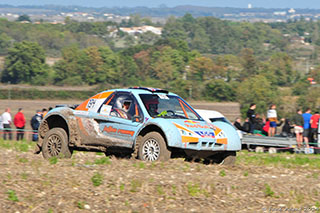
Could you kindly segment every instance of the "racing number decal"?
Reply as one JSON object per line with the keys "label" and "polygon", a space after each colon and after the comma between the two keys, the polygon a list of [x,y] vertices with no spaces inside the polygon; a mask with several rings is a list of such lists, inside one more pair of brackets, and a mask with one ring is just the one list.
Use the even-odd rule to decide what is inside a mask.
{"label": "racing number decal", "polygon": [[85,107],[89,109],[93,108],[96,102],[96,99],[90,99],[88,102],[87,106]]}

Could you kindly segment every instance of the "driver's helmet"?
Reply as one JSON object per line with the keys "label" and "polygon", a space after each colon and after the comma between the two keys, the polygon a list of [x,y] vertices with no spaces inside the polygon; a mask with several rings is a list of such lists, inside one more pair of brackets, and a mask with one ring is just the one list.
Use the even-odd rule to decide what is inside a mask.
{"label": "driver's helmet", "polygon": [[144,103],[148,111],[152,113],[156,113],[158,109],[158,106],[159,102],[157,97],[153,96],[152,97],[152,98],[144,100]]}
{"label": "driver's helmet", "polygon": [[122,96],[124,97],[119,97],[116,101],[115,107],[118,109],[122,109],[123,111],[128,112],[130,108],[132,100],[129,100],[128,97]]}
{"label": "driver's helmet", "polygon": [[126,100],[128,99],[122,101],[122,110],[125,110],[123,111],[128,112],[130,108],[131,104],[132,101],[130,100]]}

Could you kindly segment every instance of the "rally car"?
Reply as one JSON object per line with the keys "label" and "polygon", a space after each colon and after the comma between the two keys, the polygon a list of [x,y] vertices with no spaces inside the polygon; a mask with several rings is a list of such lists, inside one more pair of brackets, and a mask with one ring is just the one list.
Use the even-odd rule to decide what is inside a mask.
{"label": "rally car", "polygon": [[42,121],[38,131],[39,139],[36,149],[36,153],[42,152],[44,158],[49,158],[54,156],[63,157],[71,157],[72,151],[76,149],[85,150],[99,150],[104,152],[108,155],[113,155],[121,157],[132,157],[146,161],[167,160],[171,157],[202,158],[216,163],[229,164],[234,163],[236,154],[241,148],[241,140],[234,140],[234,136],[227,133],[234,131],[233,127],[222,124],[218,127],[205,121],[189,104],[176,94],[160,89],[137,87],[126,89],[118,89],[103,91],[88,99],[78,106],[60,107],[55,108],[48,113]]}

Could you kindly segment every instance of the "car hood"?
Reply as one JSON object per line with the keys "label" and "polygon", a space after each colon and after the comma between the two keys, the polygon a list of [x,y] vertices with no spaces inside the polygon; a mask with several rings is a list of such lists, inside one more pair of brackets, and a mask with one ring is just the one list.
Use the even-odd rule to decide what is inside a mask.
{"label": "car hood", "polygon": [[173,124],[180,132],[183,135],[195,137],[200,138],[215,138],[217,129],[213,124],[205,122],[205,121],[186,120],[184,119],[165,119],[167,120]]}

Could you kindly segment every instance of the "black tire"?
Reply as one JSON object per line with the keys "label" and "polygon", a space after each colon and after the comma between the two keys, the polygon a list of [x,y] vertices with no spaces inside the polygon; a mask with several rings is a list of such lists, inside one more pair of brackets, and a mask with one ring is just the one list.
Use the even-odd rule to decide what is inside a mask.
{"label": "black tire", "polygon": [[43,144],[42,147],[42,152],[44,159],[48,159],[52,157],[67,158],[71,158],[72,154],[72,150],[69,148],[68,143],[68,137],[64,129],[60,128],[53,128],[47,132],[44,138]]}
{"label": "black tire", "polygon": [[167,148],[164,138],[157,132],[152,132],[148,133],[143,137],[138,145],[137,150],[138,148],[138,154],[137,158],[144,161],[166,161],[170,159],[171,155],[171,153]]}
{"label": "black tire", "polygon": [[211,160],[211,162],[215,164],[226,165],[234,165],[236,160],[236,152],[234,151],[228,151],[214,155],[208,159],[206,160]]}

